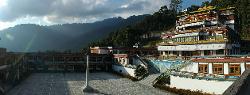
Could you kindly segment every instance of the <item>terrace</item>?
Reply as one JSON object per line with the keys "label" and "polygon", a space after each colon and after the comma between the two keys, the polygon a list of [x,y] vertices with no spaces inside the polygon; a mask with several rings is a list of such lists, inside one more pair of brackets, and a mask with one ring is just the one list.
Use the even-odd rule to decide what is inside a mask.
{"label": "terrace", "polygon": [[202,80],[221,81],[234,81],[240,78],[239,76],[232,76],[220,74],[212,74],[196,73],[184,71],[171,71],[171,74],[169,75],[176,76],[184,78],[188,78]]}
{"label": "terrace", "polygon": [[29,77],[7,93],[6,95],[94,95],[104,95],[102,94],[108,95],[112,94],[113,95],[122,95],[126,94],[127,95],[131,94],[142,95],[171,95],[173,94],[153,87],[144,85],[139,83],[140,82],[134,82],[126,78],[123,78],[119,76],[113,74],[105,73],[90,73],[90,83],[89,81],[90,86],[93,90],[93,92],[83,92],[82,89],[85,83],[85,77],[83,73],[64,73],[66,74],[60,73],[34,73]]}

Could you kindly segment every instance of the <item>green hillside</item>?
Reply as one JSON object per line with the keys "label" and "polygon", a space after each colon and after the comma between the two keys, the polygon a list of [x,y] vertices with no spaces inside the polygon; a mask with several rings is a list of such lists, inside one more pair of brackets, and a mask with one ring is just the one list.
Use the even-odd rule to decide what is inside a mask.
{"label": "green hillside", "polygon": [[155,33],[159,33],[165,30],[175,27],[176,15],[174,11],[169,9],[165,6],[163,6],[159,11],[154,13],[154,14],[148,16],[142,21],[134,25],[127,26],[118,30],[114,32],[111,32],[108,37],[102,40],[92,43],[90,43],[90,46],[106,46],[125,47],[131,47],[137,43],[141,46],[147,45],[153,42],[156,42],[161,39],[152,37],[146,38],[144,38],[141,36],[146,35],[150,35]]}

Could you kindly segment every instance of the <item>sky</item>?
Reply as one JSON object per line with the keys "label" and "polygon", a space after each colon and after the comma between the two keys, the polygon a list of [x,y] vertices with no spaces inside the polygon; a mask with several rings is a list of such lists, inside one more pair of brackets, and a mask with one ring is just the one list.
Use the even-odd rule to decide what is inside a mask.
{"label": "sky", "polygon": [[[133,15],[151,14],[159,10],[161,6],[165,5],[169,6],[170,0],[0,0],[0,30],[10,27],[12,27],[18,24],[28,24],[51,25],[55,24],[74,23],[89,23],[102,20],[107,18],[116,17],[121,17],[126,18]],[[183,5],[182,3],[183,8],[187,8],[189,6],[193,4],[200,5],[204,0],[183,0]]]}

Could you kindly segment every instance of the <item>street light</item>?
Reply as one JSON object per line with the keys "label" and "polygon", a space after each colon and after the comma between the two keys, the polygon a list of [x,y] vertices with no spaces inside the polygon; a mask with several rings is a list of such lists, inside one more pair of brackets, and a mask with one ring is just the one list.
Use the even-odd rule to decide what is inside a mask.
{"label": "street light", "polygon": [[86,76],[85,80],[86,82],[82,89],[83,89],[83,92],[88,93],[93,93],[91,94],[95,93],[94,94],[100,93],[100,92],[94,89],[90,86],[88,82],[89,82],[88,75],[89,77],[89,53],[88,52],[84,55],[86,55]]}
{"label": "street light", "polygon": [[89,91],[90,88],[88,84],[88,80],[89,66],[89,55],[87,53],[86,58],[86,62],[87,60],[86,65],[86,76],[85,80],[86,82],[84,87],[83,88],[83,92],[85,92]]}

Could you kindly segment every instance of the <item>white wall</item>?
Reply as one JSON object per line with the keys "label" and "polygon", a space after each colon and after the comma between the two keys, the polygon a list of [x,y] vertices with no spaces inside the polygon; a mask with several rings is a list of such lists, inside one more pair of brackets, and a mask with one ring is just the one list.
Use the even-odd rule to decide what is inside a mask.
{"label": "white wall", "polygon": [[181,71],[185,71],[189,72],[198,73],[198,63],[193,63],[195,62],[192,63],[185,67],[180,70]]}
{"label": "white wall", "polygon": [[128,75],[134,77],[135,77],[135,69],[124,67],[125,66],[112,65],[112,69],[116,72],[126,75]]}
{"label": "white wall", "polygon": [[170,87],[175,87],[179,89],[187,89],[195,91],[197,90],[201,90],[201,91],[213,94],[213,93],[216,94],[221,94],[234,82],[232,81],[212,81],[202,80],[187,78],[183,78],[176,76],[170,76]]}

